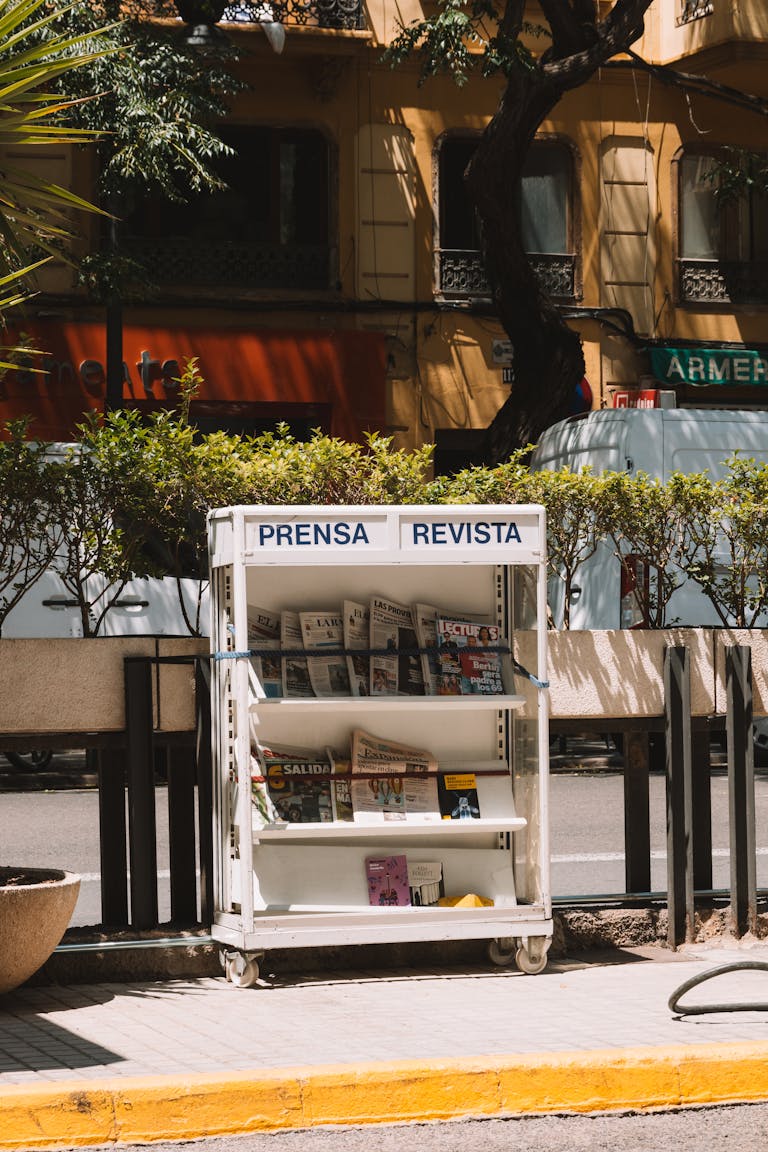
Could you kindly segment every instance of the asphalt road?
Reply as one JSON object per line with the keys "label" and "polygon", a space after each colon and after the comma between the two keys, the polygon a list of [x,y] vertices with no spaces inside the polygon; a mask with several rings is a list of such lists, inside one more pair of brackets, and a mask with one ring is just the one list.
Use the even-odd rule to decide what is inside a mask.
{"label": "asphalt road", "polygon": [[[82,875],[80,894],[71,922],[72,926],[96,925],[101,922],[98,796],[96,789],[68,789],[58,791],[0,793],[0,865],[65,869]],[[158,871],[158,904],[161,923],[170,919],[167,789],[156,788],[156,812]]]}
{"label": "asphalt road", "polygon": [[[550,801],[552,892],[555,897],[616,894],[624,891],[623,826],[623,790],[621,773],[589,774],[582,773],[552,775]],[[97,924],[100,920],[98,798],[95,789],[64,789],[56,792],[0,792],[0,864],[65,868],[82,874],[81,894],[71,923],[76,926]],[[723,776],[712,777],[714,888],[728,888],[727,779]],[[663,776],[651,776],[652,890],[662,892],[666,890],[665,808]],[[168,918],[170,909],[166,790],[161,787],[156,790],[158,842],[158,896],[161,922]],[[759,888],[768,888],[768,777],[760,776],[756,779],[757,879]]]}
{"label": "asphalt road", "polygon": [[[311,1130],[198,1140],[183,1143],[188,1152],[416,1152],[556,1152],[658,1152],[671,1147],[677,1152],[751,1152],[768,1146],[768,1105],[754,1104],[625,1115],[554,1116],[383,1126],[372,1125],[361,1128]],[[179,1152],[179,1143],[161,1143],[150,1145],[154,1152]],[[148,1146],[120,1145],[123,1150]]]}

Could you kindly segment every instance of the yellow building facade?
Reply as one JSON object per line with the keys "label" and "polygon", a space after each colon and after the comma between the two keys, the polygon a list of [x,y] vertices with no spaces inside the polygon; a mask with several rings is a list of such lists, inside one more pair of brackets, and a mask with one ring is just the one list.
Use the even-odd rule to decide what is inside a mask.
{"label": "yellow building facade", "polygon": [[[369,429],[391,434],[400,448],[437,441],[439,471],[479,458],[483,432],[510,392],[514,352],[491,309],[460,175],[467,156],[496,108],[501,82],[475,77],[461,89],[444,76],[420,85],[415,62],[393,69],[381,59],[398,26],[424,14],[420,0],[288,0],[268,6],[247,1],[226,7],[220,26],[240,51],[239,72],[247,83],[223,129],[239,155],[226,174],[230,193],[183,210],[147,203],[122,227],[126,245],[146,260],[158,289],[151,300],[124,307],[124,401],[147,409],[173,402],[175,366],[195,354],[205,381],[198,405],[202,426],[254,431],[285,418],[300,435],[313,426],[356,439]],[[582,338],[592,407],[641,402],[764,406],[768,391],[768,200],[755,194],[718,210],[708,172],[723,148],[768,152],[768,119],[747,108],[669,83],[661,72],[611,65],[562,99],[538,133],[526,175],[525,242],[544,281]],[[768,99],[768,14],[762,0],[653,0],[637,50],[642,59]],[[50,268],[25,324],[55,353],[48,381],[63,405],[99,406],[105,390],[104,312],[76,289],[70,269]],[[88,195],[94,175],[91,156],[62,154],[35,161],[46,173]],[[43,434],[60,438],[67,422],[49,411],[40,418]],[[6,388],[6,416],[17,410],[13,380]],[[274,24],[285,30],[283,50],[274,51]],[[100,243],[92,224],[88,244]]]}

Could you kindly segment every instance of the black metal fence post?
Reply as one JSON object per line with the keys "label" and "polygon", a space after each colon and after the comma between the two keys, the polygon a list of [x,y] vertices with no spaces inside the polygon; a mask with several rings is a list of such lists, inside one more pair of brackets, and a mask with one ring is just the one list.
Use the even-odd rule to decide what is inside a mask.
{"label": "black metal fence post", "polygon": [[196,762],[197,766],[200,893],[201,906],[200,917],[202,923],[208,925],[212,923],[214,907],[213,886],[213,779],[210,668],[207,659],[197,659],[195,666],[196,726]]}
{"label": "black metal fence post", "polygon": [[170,746],[166,751],[168,803],[171,919],[176,924],[194,924],[198,921],[197,896],[195,817],[195,752],[187,747]]}
{"label": "black metal fence post", "polygon": [[648,732],[632,730],[623,732],[624,776],[624,829],[625,851],[625,880],[626,892],[632,894],[643,894],[651,891],[650,827],[649,808],[649,769],[650,753]]}
{"label": "black metal fence post", "polygon": [[157,866],[152,695],[152,660],[140,657],[126,657],[124,661],[126,748],[128,792],[131,923],[136,929],[150,929],[158,926]]}
{"label": "black metal fence post", "polygon": [[732,926],[739,936],[754,928],[756,921],[756,861],[754,763],[752,711],[751,648],[744,646],[731,646],[726,653],[727,730],[729,801],[730,876]]}
{"label": "black metal fence post", "polygon": [[692,761],[691,748],[690,667],[689,650],[684,647],[665,648],[664,667],[666,750],[667,860],[668,907],[668,944],[675,948],[693,935],[694,922],[693,845]]}
{"label": "black metal fence post", "polygon": [[692,733],[692,807],[693,829],[693,883],[695,891],[708,892],[712,890],[713,879],[712,856],[711,791],[711,760],[710,733],[708,728],[694,727]]}
{"label": "black metal fence post", "polygon": [[124,749],[93,749],[86,753],[87,757],[94,757],[97,763],[99,784],[99,806],[101,905],[102,925],[110,927],[125,927],[129,924],[128,907],[128,877],[126,848],[125,769],[126,758]]}

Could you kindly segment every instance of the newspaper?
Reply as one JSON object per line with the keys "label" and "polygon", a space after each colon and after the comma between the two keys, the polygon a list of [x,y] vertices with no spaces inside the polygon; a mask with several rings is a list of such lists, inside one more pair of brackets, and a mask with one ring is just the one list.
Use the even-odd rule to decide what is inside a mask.
{"label": "newspaper", "polygon": [[371,656],[370,666],[371,695],[424,695],[424,680],[412,612],[409,606],[396,603],[377,596],[370,601],[370,630],[371,648],[381,650],[381,654]]}
{"label": "newspaper", "polygon": [[[346,657],[340,653],[343,648],[343,621],[341,616],[333,611],[299,612],[302,638],[307,656],[310,681],[315,695],[319,697],[350,695],[350,686]],[[322,657],[322,648],[334,650],[336,654]]]}
{"label": "newspaper", "polygon": [[262,824],[273,823],[278,817],[276,810],[267,788],[263,765],[259,757],[255,751],[251,750],[250,757],[251,789],[251,800],[254,808]]}
{"label": "newspaper", "polygon": [[334,777],[332,794],[334,815],[334,820],[342,822],[351,822],[353,818],[353,810],[350,787],[350,779],[351,763],[349,759],[339,758],[332,748],[326,748],[326,754],[329,759]]}
{"label": "newspaper", "polygon": [[[249,650],[258,650],[262,654],[252,657],[252,665],[258,682],[257,689],[257,696],[261,695],[272,698],[282,696],[283,692],[281,667],[278,652],[280,645],[280,614],[259,607],[247,605],[248,645]],[[268,654],[267,649],[275,649],[275,656]]]}
{"label": "newspaper", "polygon": [[429,752],[379,738],[358,729],[352,733],[352,774],[350,780],[350,793],[355,818],[373,822],[397,820],[440,821],[437,784],[437,761]]}
{"label": "newspaper", "polygon": [[367,654],[356,654],[354,649],[363,649],[367,653],[370,643],[370,606],[350,600],[343,600],[343,624],[344,646],[348,651],[346,657],[352,696],[368,696],[370,692],[369,681],[370,659]]}
{"label": "newspaper", "polygon": [[384,775],[376,778],[357,779],[353,776],[349,783],[351,803],[355,818],[360,822],[396,821],[427,823],[436,823],[440,821],[437,781],[434,775],[426,774],[420,777]]}
{"label": "newspaper", "polygon": [[409,773],[422,774],[437,771],[437,760],[429,751],[420,749],[377,737],[360,729],[354,729],[352,735],[352,748],[351,753],[352,775],[356,773],[405,775]]}
{"label": "newspaper", "polygon": [[[473,694],[496,695],[503,693],[502,666],[501,653],[497,650],[503,643],[498,626],[479,623],[475,621],[437,615],[437,635],[439,650],[440,674],[439,695],[466,695]],[[493,647],[497,651],[486,651]]]}
{"label": "newspaper", "polygon": [[287,697],[314,697],[306,657],[303,652],[302,636],[299,613],[292,611],[282,611],[281,616],[281,647],[284,652],[296,649],[301,655],[282,655],[282,666],[283,695]]}
{"label": "newspaper", "polygon": [[327,753],[316,754],[311,750],[270,744],[259,746],[258,755],[270,802],[274,809],[274,815],[271,822],[290,823],[331,823],[334,817],[332,766]]}
{"label": "newspaper", "polygon": [[436,624],[438,612],[436,607],[422,603],[415,603],[412,608],[415,630],[419,648],[422,649],[421,657],[422,673],[426,693],[430,695],[437,695],[440,683],[440,666],[437,654],[437,631]]}

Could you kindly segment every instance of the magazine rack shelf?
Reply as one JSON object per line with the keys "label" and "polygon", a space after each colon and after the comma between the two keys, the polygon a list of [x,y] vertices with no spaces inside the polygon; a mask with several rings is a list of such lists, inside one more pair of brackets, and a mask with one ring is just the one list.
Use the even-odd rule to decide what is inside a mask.
{"label": "magazine rack shelf", "polygon": [[432,696],[412,697],[400,696],[371,698],[367,697],[354,697],[276,698],[260,697],[249,704],[250,711],[257,713],[278,708],[282,712],[316,713],[322,711],[337,712],[341,709],[350,713],[389,711],[428,711],[432,713],[447,710],[453,712],[464,710],[492,710],[497,711],[520,708],[524,705],[524,696],[499,694],[491,696]]}
{"label": "magazine rack shelf", "polygon": [[446,827],[444,822],[363,824],[359,823],[330,825],[322,822],[301,824],[281,823],[261,825],[254,823],[253,842],[313,842],[330,844],[337,841],[353,840],[373,843],[386,839],[404,840],[424,837],[434,841],[439,838],[448,842],[457,838],[464,839],[491,831],[502,836],[509,832],[514,832],[526,827],[526,820],[521,817],[486,819],[481,817],[470,821],[451,821],[451,827]]}
{"label": "magazine rack shelf", "polygon": [[[214,782],[214,937],[221,945],[226,975],[235,985],[251,986],[258,978],[258,960],[267,949],[413,941],[486,940],[491,960],[532,973],[543,970],[552,934],[548,832],[548,726],[546,676],[546,555],[544,510],[539,506],[233,506],[209,515],[211,583],[211,673]],[[494,694],[440,695],[430,681],[421,695],[411,686],[397,694],[306,696],[275,695],[261,662],[265,648],[249,647],[249,607],[279,619],[288,612],[340,613],[344,601],[369,604],[377,597],[402,605],[429,604],[449,619],[487,622],[505,645],[503,691]],[[255,801],[259,769],[255,751],[266,746],[334,749],[329,789],[351,781],[350,795],[370,774],[338,776],[356,730],[376,739],[428,751],[437,765],[443,798],[445,774],[461,774],[474,785],[463,807],[410,811],[393,820],[354,804],[321,820],[303,815],[297,824]],[[383,890],[372,877],[381,860],[407,866],[404,894],[387,872]],[[440,886],[415,886],[413,876],[433,876],[436,867]],[[405,771],[400,786],[419,788]],[[379,656],[372,634],[369,660]]]}

